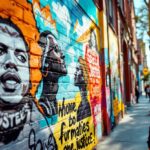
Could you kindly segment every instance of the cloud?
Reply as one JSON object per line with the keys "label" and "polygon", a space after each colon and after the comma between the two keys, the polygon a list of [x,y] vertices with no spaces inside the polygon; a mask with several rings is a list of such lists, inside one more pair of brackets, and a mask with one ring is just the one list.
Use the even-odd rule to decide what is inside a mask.
{"label": "cloud", "polygon": [[70,28],[71,21],[69,12],[67,8],[65,7],[67,6],[62,5],[64,6],[59,5],[61,4],[57,2],[56,4],[56,2],[52,2],[52,4],[53,10],[59,19],[63,24],[65,26],[66,26],[67,31],[67,35],[69,35],[70,30],[71,26]]}
{"label": "cloud", "polygon": [[91,25],[91,21],[87,18],[84,16],[82,18],[83,25],[80,25],[79,22],[76,26],[75,31],[76,32],[78,36],[80,36],[89,29],[90,25]]}

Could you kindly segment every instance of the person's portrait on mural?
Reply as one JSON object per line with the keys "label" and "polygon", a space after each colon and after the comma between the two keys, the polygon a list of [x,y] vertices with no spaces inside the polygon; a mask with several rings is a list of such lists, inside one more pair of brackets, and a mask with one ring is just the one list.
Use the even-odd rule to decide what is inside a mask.
{"label": "person's portrait on mural", "polygon": [[[90,105],[87,98],[87,81],[85,79],[82,66],[80,65],[82,64],[80,64],[76,66],[76,71],[74,77],[74,85],[79,87],[79,88],[81,95],[81,101],[78,108],[77,113],[77,121],[80,121],[85,118],[91,116],[91,112]],[[80,57],[79,59],[81,59]]]}
{"label": "person's portrait on mural", "polygon": [[[0,38],[0,63],[1,67],[0,74],[1,87],[0,85],[1,96],[0,94],[1,101],[4,105],[8,105],[6,104],[12,105],[20,103],[24,95],[28,92],[29,86],[29,63],[27,49],[28,51],[27,45],[17,26],[11,24],[4,20],[0,19],[0,33],[1,31]],[[26,73],[26,75],[23,74]]]}
{"label": "person's portrait on mural", "polygon": [[[27,121],[29,113],[29,104],[27,101],[27,96],[29,89],[29,62],[28,49],[27,44],[19,28],[9,20],[0,18],[0,141],[6,143],[16,139],[18,135],[23,128],[25,122]],[[23,113],[21,117],[19,113],[17,112]],[[25,73],[26,75],[23,74]],[[13,129],[13,134],[12,132]]]}
{"label": "person's portrait on mural", "polygon": [[[41,95],[38,101],[38,104],[41,109],[46,116],[49,117],[57,114],[57,104],[56,95],[58,91],[58,79],[62,76],[66,75],[67,73],[65,62],[64,60],[65,56],[64,56],[62,51],[58,45],[56,37],[49,31],[45,31],[41,33],[40,36],[39,42],[38,42],[41,47],[43,51],[41,73],[42,71],[42,81],[40,85],[41,86],[43,87],[41,93]],[[37,94],[39,92],[38,90]]]}
{"label": "person's portrait on mural", "polygon": [[[33,98],[29,92],[30,86],[30,79],[29,52],[28,54],[29,49],[27,44],[21,31],[11,20],[5,19],[0,18],[0,76],[0,132],[0,150],[2,145],[6,145],[19,139],[23,138],[23,134],[28,136],[28,140],[25,140],[24,145],[30,149],[45,149],[45,143],[42,141],[47,142],[48,149],[57,149],[56,141],[50,128],[44,129],[48,131],[35,132],[38,128],[38,126],[32,126],[32,123],[36,121],[38,118],[45,119],[38,110],[34,104]],[[35,140],[36,137],[38,141]]]}
{"label": "person's portrait on mural", "polygon": [[89,46],[90,49],[92,50],[96,50],[97,51],[98,50],[97,46],[96,35],[94,30],[92,29],[91,28],[90,33]]}
{"label": "person's portrait on mural", "polygon": [[91,111],[92,111],[93,122],[95,127],[95,132],[99,138],[100,136],[101,138],[101,132],[99,132],[101,127],[100,125],[101,123],[101,111],[100,96],[100,91],[101,91],[99,82],[100,80],[100,73],[99,66],[100,68],[99,58],[98,47],[97,43],[96,30],[92,28],[89,33],[89,39],[87,44],[86,42],[85,51],[85,60],[88,67],[89,79],[89,85],[88,85],[90,96]]}

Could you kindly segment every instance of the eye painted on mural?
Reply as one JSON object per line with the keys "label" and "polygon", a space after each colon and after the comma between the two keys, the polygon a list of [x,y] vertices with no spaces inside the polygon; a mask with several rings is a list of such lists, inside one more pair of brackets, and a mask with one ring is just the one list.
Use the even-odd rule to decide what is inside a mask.
{"label": "eye painted on mural", "polygon": [[15,55],[20,62],[25,63],[27,60],[27,55],[23,50],[17,49],[16,48]]}
{"label": "eye painted on mural", "polygon": [[6,52],[7,54],[7,46],[3,45],[5,44],[0,43],[0,56],[5,54]]}

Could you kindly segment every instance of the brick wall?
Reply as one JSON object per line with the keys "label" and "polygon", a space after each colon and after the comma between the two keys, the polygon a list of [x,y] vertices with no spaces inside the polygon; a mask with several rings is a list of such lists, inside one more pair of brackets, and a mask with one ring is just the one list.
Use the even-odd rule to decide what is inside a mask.
{"label": "brick wall", "polygon": [[98,140],[102,136],[101,125],[101,72],[99,64],[99,53],[100,47],[98,39],[99,32],[97,12],[97,8],[92,0],[85,2],[79,2],[67,0],[62,1],[34,0],[5,0],[0,3],[0,90],[0,149],[25,149],[58,149],[62,150],[91,149],[95,146]]}

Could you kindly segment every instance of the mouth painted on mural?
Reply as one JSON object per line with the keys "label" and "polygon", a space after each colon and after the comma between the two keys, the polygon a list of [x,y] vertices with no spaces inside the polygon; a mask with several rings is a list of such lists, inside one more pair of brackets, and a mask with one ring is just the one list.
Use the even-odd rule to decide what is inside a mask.
{"label": "mouth painted on mural", "polygon": [[15,73],[14,73],[10,71],[5,73],[0,77],[0,80],[2,84],[3,89],[7,92],[13,92],[17,89],[19,89],[21,81],[20,77]]}

